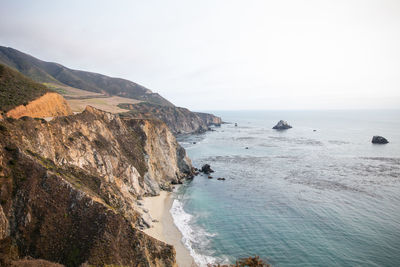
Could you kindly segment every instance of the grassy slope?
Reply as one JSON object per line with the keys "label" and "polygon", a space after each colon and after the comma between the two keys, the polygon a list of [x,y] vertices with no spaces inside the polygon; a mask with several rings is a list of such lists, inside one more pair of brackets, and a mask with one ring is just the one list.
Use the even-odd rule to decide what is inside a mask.
{"label": "grassy slope", "polygon": [[0,63],[4,64],[16,69],[36,81],[43,83],[55,83],[89,91],[130,98],[167,106],[173,106],[173,104],[159,95],[140,85],[125,79],[114,78],[95,73],[70,69],[56,63],[42,61],[38,59],[14,49],[0,46]]}
{"label": "grassy slope", "polygon": [[43,95],[48,92],[52,92],[48,88],[43,85],[33,81],[16,71],[10,68],[0,64],[0,110],[6,112],[10,110],[19,105],[26,104],[30,101],[35,99]]}

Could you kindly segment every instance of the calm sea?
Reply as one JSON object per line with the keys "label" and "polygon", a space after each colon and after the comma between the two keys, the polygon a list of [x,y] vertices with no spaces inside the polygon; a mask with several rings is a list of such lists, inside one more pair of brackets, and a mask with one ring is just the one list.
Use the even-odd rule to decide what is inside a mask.
{"label": "calm sea", "polygon": [[[183,136],[179,138],[196,168],[208,162],[215,171],[212,175],[215,179],[209,179],[205,176],[198,176],[177,190],[171,211],[175,223],[183,234],[183,241],[199,265],[203,266],[208,262],[233,262],[237,258],[258,255],[274,266],[400,266],[400,111],[273,111],[214,112],[225,121],[239,124],[225,124],[206,134]],[[281,119],[286,120],[294,127],[290,130],[278,131],[270,129]],[[384,145],[372,145],[371,140],[373,135],[383,135],[391,143]],[[225,177],[226,181],[217,181],[217,177]]]}

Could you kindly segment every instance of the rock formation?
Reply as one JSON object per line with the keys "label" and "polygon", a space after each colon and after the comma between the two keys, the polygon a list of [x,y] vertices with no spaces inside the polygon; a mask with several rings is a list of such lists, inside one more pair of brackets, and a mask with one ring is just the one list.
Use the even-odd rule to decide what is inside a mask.
{"label": "rock formation", "polygon": [[219,126],[223,123],[221,118],[216,116],[212,114],[199,112],[194,112],[197,116],[201,118],[206,124],[208,126],[214,125],[215,126]]}
{"label": "rock formation", "polygon": [[372,140],[371,142],[375,144],[385,144],[389,143],[387,139],[381,136],[373,136]]}
{"label": "rock formation", "polygon": [[0,124],[0,265],[9,265],[13,262],[28,256],[70,266],[78,266],[83,263],[98,266],[109,264],[136,266],[176,266],[174,248],[145,234],[137,229],[143,220],[136,203],[138,197],[158,194],[160,188],[168,188],[172,182],[177,182],[191,175],[192,167],[190,161],[165,124],[157,120],[122,118],[116,115],[88,107],[83,113],[64,117],[58,117],[48,123],[44,120],[25,117],[18,120],[4,119]]}
{"label": "rock formation", "polygon": [[209,164],[204,164],[206,165],[203,165],[200,171],[204,173],[205,174],[209,174],[215,171],[213,170],[212,170]]}
{"label": "rock formation", "polygon": [[292,128],[293,127],[289,125],[286,121],[281,120],[271,129],[283,130]]}
{"label": "rock formation", "polygon": [[138,118],[157,118],[166,123],[169,128],[175,135],[180,134],[199,133],[207,131],[211,125],[220,125],[222,122],[221,118],[215,116],[211,114],[201,113],[198,115],[199,113],[192,112],[186,108],[165,106],[156,105],[148,103],[140,103],[136,104],[123,104],[117,105],[121,108],[130,110],[129,115]]}

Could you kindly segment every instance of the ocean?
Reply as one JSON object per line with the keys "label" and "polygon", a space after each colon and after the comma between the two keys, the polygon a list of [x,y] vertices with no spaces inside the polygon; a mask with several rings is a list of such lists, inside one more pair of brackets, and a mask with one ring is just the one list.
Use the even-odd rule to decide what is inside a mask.
{"label": "ocean", "polygon": [[[210,263],[232,263],[239,258],[257,255],[274,266],[400,266],[400,110],[363,111],[212,111],[228,123],[203,134],[181,136],[177,139],[186,150],[196,168],[208,163],[214,171],[212,180],[200,175],[187,182],[176,191],[171,211],[176,225],[183,235],[183,242],[200,267]],[[276,131],[271,128],[282,118],[294,127],[284,131]],[[383,135],[391,143],[384,145],[375,145],[370,142],[373,135]],[[223,176],[225,181],[216,180]]]}

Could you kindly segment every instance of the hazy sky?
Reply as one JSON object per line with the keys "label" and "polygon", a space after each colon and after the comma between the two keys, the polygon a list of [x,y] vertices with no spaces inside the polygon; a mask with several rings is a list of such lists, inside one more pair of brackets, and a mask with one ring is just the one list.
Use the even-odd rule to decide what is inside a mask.
{"label": "hazy sky", "polygon": [[285,109],[400,108],[400,1],[336,0],[329,1],[319,0],[312,1],[222,0],[191,0],[82,1],[36,1],[0,0],[0,45],[10,46],[44,60],[57,62],[71,68],[91,71],[135,81],[162,95],[177,105],[197,110],[238,109]]}

